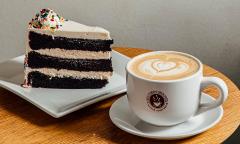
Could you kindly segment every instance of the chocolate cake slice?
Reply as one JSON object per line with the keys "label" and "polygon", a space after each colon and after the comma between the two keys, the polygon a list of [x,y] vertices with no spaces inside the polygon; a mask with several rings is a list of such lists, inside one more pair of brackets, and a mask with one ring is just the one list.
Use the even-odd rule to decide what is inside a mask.
{"label": "chocolate cake slice", "polygon": [[60,88],[74,89],[85,88],[103,88],[108,82],[108,80],[111,76],[113,71],[111,57],[111,45],[113,42],[108,31],[99,27],[93,27],[84,25],[73,21],[67,20],[61,17],[52,10],[50,9],[42,9],[32,20],[29,24],[28,33],[28,37],[26,45],[26,52],[24,65],[25,69],[24,87]]}

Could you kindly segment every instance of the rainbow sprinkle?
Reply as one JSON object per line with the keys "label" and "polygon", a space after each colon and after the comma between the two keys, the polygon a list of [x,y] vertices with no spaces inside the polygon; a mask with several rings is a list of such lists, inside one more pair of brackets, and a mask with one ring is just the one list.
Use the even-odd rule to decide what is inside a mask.
{"label": "rainbow sprinkle", "polygon": [[29,21],[29,28],[34,28],[47,30],[51,30],[53,32],[57,29],[59,29],[66,20],[62,17],[57,14],[52,10],[48,8],[46,9],[42,9],[39,13],[38,12],[35,16],[31,21],[30,23]]}

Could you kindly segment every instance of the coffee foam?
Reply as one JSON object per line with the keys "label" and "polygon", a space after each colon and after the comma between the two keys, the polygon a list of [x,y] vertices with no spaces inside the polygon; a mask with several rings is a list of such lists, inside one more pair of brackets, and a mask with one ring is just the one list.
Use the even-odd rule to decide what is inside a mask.
{"label": "coffee foam", "polygon": [[134,60],[130,66],[130,70],[138,76],[152,80],[172,80],[181,78],[189,76],[197,72],[199,68],[199,65],[197,61],[190,57],[179,53],[169,52],[167,53],[154,53],[154,54],[141,57]]}

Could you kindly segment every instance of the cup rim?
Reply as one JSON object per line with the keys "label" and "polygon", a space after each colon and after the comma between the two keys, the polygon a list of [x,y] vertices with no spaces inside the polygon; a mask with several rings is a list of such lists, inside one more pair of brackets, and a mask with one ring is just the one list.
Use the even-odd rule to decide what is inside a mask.
{"label": "cup rim", "polygon": [[[149,52],[138,55],[132,58],[127,64],[125,68],[126,68],[127,73],[128,73],[134,77],[145,81],[159,83],[169,83],[182,81],[190,79],[193,77],[194,77],[203,71],[203,65],[201,61],[197,58],[194,56],[183,52],[173,51],[151,51],[153,52]],[[155,53],[175,53],[184,55],[194,59],[194,60],[198,63],[199,67],[198,71],[193,74],[192,75],[180,78],[171,80],[153,80],[142,77],[139,76],[135,74],[129,70],[129,67],[133,61],[137,59],[145,56],[154,54]]]}

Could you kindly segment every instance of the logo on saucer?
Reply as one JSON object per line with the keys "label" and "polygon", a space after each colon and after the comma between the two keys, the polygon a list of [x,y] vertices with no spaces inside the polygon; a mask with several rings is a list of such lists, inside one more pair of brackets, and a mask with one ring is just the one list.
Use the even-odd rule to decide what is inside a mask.
{"label": "logo on saucer", "polygon": [[168,103],[168,99],[167,97],[163,92],[159,91],[153,91],[149,92],[146,99],[149,107],[153,110],[156,111],[161,111],[165,109],[167,107]]}

